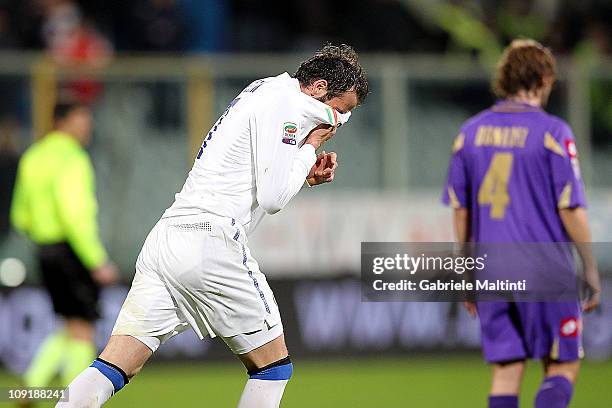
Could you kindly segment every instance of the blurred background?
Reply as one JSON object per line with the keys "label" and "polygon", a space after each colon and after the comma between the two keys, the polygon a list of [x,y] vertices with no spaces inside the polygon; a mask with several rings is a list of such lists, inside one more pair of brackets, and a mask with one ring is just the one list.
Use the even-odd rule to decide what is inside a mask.
{"label": "blurred background", "polygon": [[[310,406],[314,397],[319,407],[406,406],[409,401],[420,407],[484,406],[489,370],[479,357],[478,323],[451,303],[363,303],[358,283],[361,241],[452,241],[451,214],[439,201],[452,141],[463,121],[495,102],[489,90],[490,75],[503,47],[515,36],[532,37],[551,47],[559,59],[559,78],[547,110],[568,120],[576,134],[595,242],[612,242],[612,2],[608,0],[284,0],[128,0],[117,2],[98,0],[0,0],[0,386],[15,384],[45,335],[56,325],[49,299],[40,286],[32,245],[9,228],[8,215],[17,163],[22,151],[50,129],[52,107],[58,97],[67,94],[94,105],[95,129],[90,151],[95,169],[103,241],[121,270],[124,284],[104,290],[103,317],[97,326],[99,346],[105,343],[132,278],[134,263],[146,235],[180,189],[203,137],[230,100],[254,79],[295,71],[299,63],[326,42],[345,42],[356,48],[369,75],[372,94],[325,150],[337,150],[341,164],[334,184],[302,192],[283,212],[265,220],[252,237],[250,246],[277,295],[297,373],[285,396],[286,407]],[[200,341],[191,333],[183,333],[160,349],[149,369],[108,406],[193,406],[205,391],[210,406],[232,406],[237,401],[244,378],[241,367],[219,341]],[[574,407],[612,407],[612,392],[604,380],[612,378],[612,303],[606,300],[601,311],[585,318],[585,366]],[[526,404],[538,385],[539,370],[528,371]],[[600,267],[604,273],[612,271],[612,253],[601,251]],[[612,281],[604,281],[605,298],[612,298]]]}

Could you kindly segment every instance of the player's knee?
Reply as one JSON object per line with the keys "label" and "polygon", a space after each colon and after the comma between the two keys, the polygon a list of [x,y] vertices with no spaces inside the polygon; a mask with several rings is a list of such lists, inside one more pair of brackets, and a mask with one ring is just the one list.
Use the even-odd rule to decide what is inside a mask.
{"label": "player's knee", "polygon": [[66,319],[66,331],[69,337],[72,339],[91,342],[94,340],[95,328],[91,322],[76,318]]}
{"label": "player's knee", "polygon": [[493,375],[491,389],[491,394],[496,395],[515,395],[519,392],[525,365],[523,361],[514,361],[505,363],[495,364],[493,368]]}
{"label": "player's knee", "polygon": [[567,362],[554,362],[547,364],[545,372],[546,377],[558,376],[562,376],[568,379],[571,383],[575,383],[577,379],[579,371],[580,366],[580,362],[578,359],[577,361]]}
{"label": "player's knee", "polygon": [[284,358],[268,365],[264,367],[248,371],[249,377],[251,379],[275,381],[289,380],[291,378],[293,371],[293,365],[288,355],[287,357]]}
{"label": "player's knee", "polygon": [[134,377],[139,373],[140,373],[144,366],[144,364],[143,364],[132,369],[127,372],[126,373],[127,376],[130,381],[133,377]]}

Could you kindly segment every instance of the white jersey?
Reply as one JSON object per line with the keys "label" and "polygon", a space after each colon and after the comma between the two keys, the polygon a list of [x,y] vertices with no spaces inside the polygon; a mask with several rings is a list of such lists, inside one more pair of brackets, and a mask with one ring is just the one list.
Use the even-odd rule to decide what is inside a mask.
{"label": "white jersey", "polygon": [[338,125],[346,122],[351,114],[341,114],[325,104],[301,92],[298,80],[285,73],[278,76],[255,81],[242,91],[230,104],[205,137],[194,164],[181,191],[175,195],[175,202],[164,212],[164,217],[209,213],[233,218],[251,232],[265,213],[273,214],[281,210],[299,191],[317,158],[313,146],[304,142],[310,131],[320,124]]}
{"label": "white jersey", "polygon": [[298,193],[316,159],[314,147],[303,142],[312,129],[323,123],[336,125],[347,120],[349,115],[341,115],[328,106],[301,92],[299,82],[285,73],[279,76],[255,81],[234,99],[206,136],[185,184],[172,205],[149,234],[138,257],[134,279],[112,333],[137,337],[153,351],[163,342],[191,326],[200,338],[207,336],[221,336],[235,354],[244,354],[277,338],[283,331],[281,317],[271,289],[247,245],[247,231],[253,229],[263,214],[278,212]]}

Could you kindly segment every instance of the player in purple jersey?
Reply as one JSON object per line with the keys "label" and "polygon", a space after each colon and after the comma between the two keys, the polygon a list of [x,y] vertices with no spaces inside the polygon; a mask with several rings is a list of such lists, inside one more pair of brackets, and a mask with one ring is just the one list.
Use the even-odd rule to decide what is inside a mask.
{"label": "player in purple jersey", "polygon": [[[576,148],[570,127],[562,120],[543,111],[555,78],[555,61],[550,51],[533,40],[515,40],[505,51],[499,63],[494,89],[501,101],[466,122],[455,140],[443,200],[454,208],[454,222],[458,242],[490,243],[574,242],[579,252],[591,291],[590,297],[582,306],[583,311],[588,312],[599,305],[599,282],[596,265],[589,247],[590,235],[585,207],[586,203],[578,165]],[[581,305],[577,302],[482,302],[465,304],[470,314],[479,316],[483,351],[486,360],[493,364],[493,375],[489,401],[490,408],[505,408],[518,407],[518,395],[527,358],[542,359],[546,374],[534,404],[538,408],[567,407],[571,398],[582,355],[581,341]]]}

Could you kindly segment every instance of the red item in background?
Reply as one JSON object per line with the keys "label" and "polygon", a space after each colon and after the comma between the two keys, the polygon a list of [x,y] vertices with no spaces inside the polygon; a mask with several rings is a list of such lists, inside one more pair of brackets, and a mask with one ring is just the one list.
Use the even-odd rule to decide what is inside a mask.
{"label": "red item in background", "polygon": [[[110,48],[107,43],[100,35],[93,31],[85,28],[79,28],[72,34],[55,46],[53,50],[53,56],[60,65],[71,67],[85,66],[94,67],[102,65],[108,60],[111,54]],[[62,88],[80,101],[86,103],[91,103],[95,101],[102,91],[103,87],[99,81],[88,79],[79,79],[70,81],[64,84]]]}

